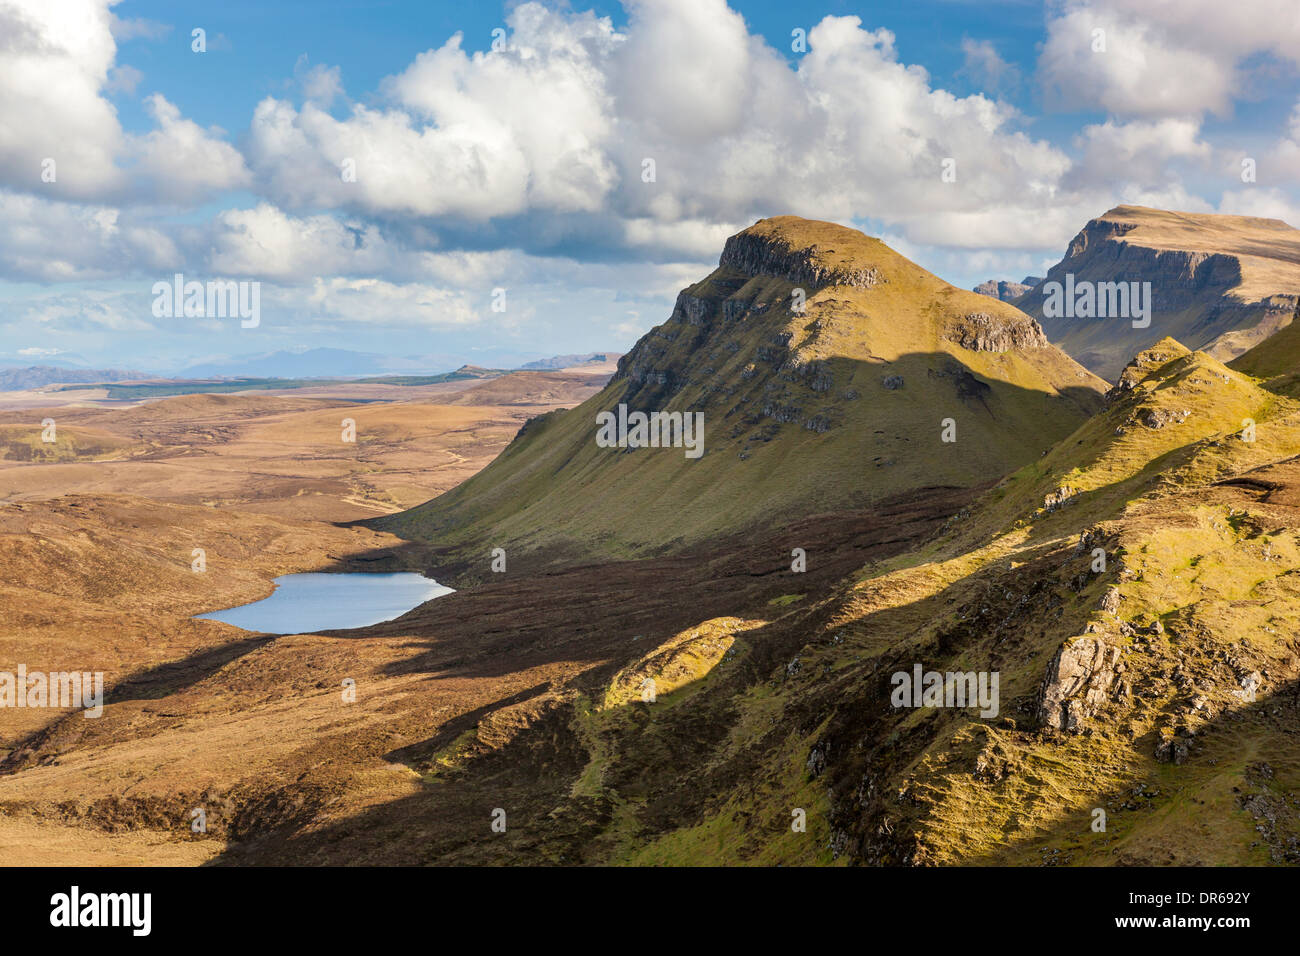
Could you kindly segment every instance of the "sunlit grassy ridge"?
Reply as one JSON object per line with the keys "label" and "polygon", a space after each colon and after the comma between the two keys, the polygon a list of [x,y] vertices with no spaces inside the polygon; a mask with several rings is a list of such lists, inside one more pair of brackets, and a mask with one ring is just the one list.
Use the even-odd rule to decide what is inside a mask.
{"label": "sunlit grassy ridge", "polygon": [[[770,603],[768,621],[717,618],[654,643],[595,690],[570,698],[568,723],[587,758],[556,818],[582,820],[586,860],[625,864],[1262,864],[1298,861],[1300,761],[1294,742],[1300,726],[1294,695],[1300,671],[1300,404],[1171,340],[1137,355],[1101,413],[952,519],[940,535],[910,552],[867,566],[832,593]],[[1076,726],[1053,730],[1043,721],[1043,689],[1058,651],[1083,642],[1116,649],[1118,665]],[[927,670],[999,673],[999,713],[891,706],[891,674],[919,663]],[[646,679],[655,680],[656,700],[645,699]]]}
{"label": "sunlit grassy ridge", "polygon": [[[824,863],[823,853],[862,862],[949,864],[1295,863],[1300,820],[1291,803],[1300,778],[1294,686],[1300,671],[1295,635],[1300,632],[1300,537],[1296,507],[1300,502],[1300,405],[1169,340],[1139,356],[1108,408],[1036,464],[990,493],[925,550],[868,569],[819,612],[791,664],[723,702],[701,693],[695,705],[727,716],[732,732],[711,758],[762,748],[758,779],[784,782],[773,789],[740,784],[699,809],[699,818],[627,856],[628,861],[775,860]],[[1038,697],[1050,660],[1061,646],[1085,638],[1121,648],[1123,662],[1113,686],[1079,733],[1048,732],[1039,727]],[[888,674],[916,663],[938,670],[997,670],[1001,679],[1001,713],[996,721],[953,710],[895,709],[888,704]],[[789,855],[788,815],[800,800],[825,801],[825,824],[799,855]],[[1040,499],[1067,477],[1077,491],[1049,510]],[[1259,422],[1254,442],[1242,440],[1241,417]],[[1107,553],[1106,570],[1094,571],[1092,545]],[[1253,702],[1242,684],[1261,680]],[[1102,810],[1106,829],[1093,830]]]}

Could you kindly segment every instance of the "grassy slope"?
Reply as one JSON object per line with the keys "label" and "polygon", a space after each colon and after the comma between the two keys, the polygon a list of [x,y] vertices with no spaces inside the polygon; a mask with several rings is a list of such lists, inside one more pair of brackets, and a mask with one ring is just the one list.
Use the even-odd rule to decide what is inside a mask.
{"label": "grassy slope", "polygon": [[[808,619],[807,641],[789,666],[710,696],[708,682],[695,695],[700,711],[727,724],[726,742],[712,749],[706,765],[740,764],[758,750],[763,755],[728,792],[697,803],[694,815],[620,858],[629,862],[827,862],[827,848],[868,862],[1045,864],[1166,863],[1262,863],[1292,860],[1300,822],[1286,796],[1300,787],[1300,764],[1292,744],[1300,719],[1286,695],[1300,674],[1294,637],[1300,627],[1300,511],[1277,500],[1260,500],[1222,481],[1246,473],[1277,482],[1300,450],[1300,406],[1205,356],[1165,340],[1143,355],[1131,375],[1135,387],[1037,462],[998,487],[927,549],[871,568]],[[1038,733],[1034,716],[1036,694],[1048,662],[1061,644],[1087,631],[1123,648],[1129,692],[1110,698],[1081,735]],[[1000,670],[1002,719],[988,722],[966,712],[890,709],[885,676],[918,661],[934,669]],[[1175,735],[1191,744],[1190,757],[1177,765],[1155,759],[1158,741]],[[1093,575],[1090,550],[1075,548],[1084,531],[1109,552],[1109,570]],[[1254,669],[1267,678],[1258,704],[1238,696],[1240,676]],[[811,841],[789,833],[791,807],[809,807]],[[1063,507],[1044,509],[1043,498],[1067,484],[1079,492]],[[1190,412],[1179,422],[1149,428],[1147,411]],[[1114,586],[1122,596],[1117,613],[1098,610],[1098,597]],[[622,760],[635,761],[650,729],[625,740]],[[1255,443],[1240,440],[1241,418],[1259,422]],[[1095,807],[1108,811],[1107,832],[1091,830]],[[675,722],[655,720],[665,733]]]}
{"label": "grassy slope", "polygon": [[[643,339],[625,360],[624,373],[580,408],[535,419],[491,466],[447,495],[381,523],[384,530],[449,546],[551,548],[638,554],[797,514],[861,507],[891,495],[928,486],[966,486],[992,481],[1039,455],[1096,407],[1101,383],[1052,347],[1003,352],[967,351],[942,335],[951,322],[976,311],[1006,322],[1024,322],[1016,309],[946,284],[873,239],[843,227],[785,217],[750,228],[799,248],[815,247],[814,259],[822,268],[874,268],[887,280],[867,289],[833,285],[810,294],[805,315],[791,312],[792,282],[769,275],[751,276],[722,267],[685,293],[705,301],[710,314],[697,326],[679,311]],[[705,456],[687,461],[680,449],[602,450],[595,445],[595,415],[622,402],[636,409],[705,412]],[[954,371],[973,373],[983,395],[961,397]],[[668,385],[634,381],[628,370],[669,374]],[[958,444],[940,442],[941,418],[957,422]],[[883,378],[901,374],[904,387],[886,390]],[[727,301],[742,307],[742,315],[722,317]]]}
{"label": "grassy slope", "polygon": [[1290,324],[1232,361],[1231,367],[1252,376],[1269,379],[1300,370],[1300,302],[1298,300],[1295,317]]}

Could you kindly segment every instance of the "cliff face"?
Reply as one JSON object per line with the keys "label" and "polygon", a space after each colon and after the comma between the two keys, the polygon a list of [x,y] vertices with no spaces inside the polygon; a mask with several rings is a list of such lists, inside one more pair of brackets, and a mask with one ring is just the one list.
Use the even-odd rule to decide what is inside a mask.
{"label": "cliff face", "polygon": [[[1042,323],[1048,338],[1097,374],[1110,379],[1119,373],[1128,356],[1169,335],[1225,361],[1239,355],[1289,323],[1300,294],[1300,232],[1280,221],[1233,216],[1175,213],[1123,205],[1088,223],[1070,243],[1062,260],[1049,271],[1044,282],[1013,301],[1015,305]],[[1068,277],[1076,289],[1083,283],[1150,283],[1150,325],[1134,328],[1133,314],[1107,317],[1048,316],[1045,309],[1053,282],[1065,286]]]}
{"label": "cliff face", "polygon": [[811,293],[831,284],[861,289],[870,288],[882,279],[880,272],[872,266],[858,267],[831,264],[822,259],[814,248],[792,246],[789,237],[770,231],[747,230],[726,240],[719,267],[751,277],[765,276],[782,279]]}
{"label": "cliff face", "polygon": [[[1071,431],[1099,405],[1104,385],[1048,342],[1038,324],[1011,306],[950,286],[874,239],[832,223],[783,217],[761,221],[726,242],[716,271],[681,291],[666,322],[649,331],[621,360],[607,389],[582,406],[527,427],[493,465],[448,495],[380,522],[386,529],[455,545],[488,536],[529,549],[651,551],[735,532],[790,514],[856,509],[928,486],[969,487],[993,480],[1039,455],[1048,442]],[[691,460],[678,448],[596,446],[596,415],[625,412],[703,415],[703,453]],[[946,420],[953,421],[955,442],[940,439]]]}

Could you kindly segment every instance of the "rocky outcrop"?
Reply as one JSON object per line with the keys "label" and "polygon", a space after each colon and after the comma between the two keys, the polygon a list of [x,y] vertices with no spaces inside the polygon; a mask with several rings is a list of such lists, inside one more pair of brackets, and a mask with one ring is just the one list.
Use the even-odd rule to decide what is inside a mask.
{"label": "rocky outcrop", "polygon": [[1037,322],[1026,316],[1011,317],[980,312],[967,314],[952,322],[945,331],[945,338],[970,351],[996,352],[1045,347],[1049,344],[1046,336]]}
{"label": "rocky outcrop", "polygon": [[855,268],[840,268],[828,265],[819,259],[814,248],[794,248],[778,236],[758,234],[745,231],[730,237],[726,242],[719,263],[720,267],[740,272],[750,276],[764,275],[782,279],[809,292],[832,285],[864,289],[875,285],[884,278],[875,267]]}
{"label": "rocky outcrop", "polygon": [[1150,375],[1171,361],[1190,354],[1186,348],[1172,339],[1164,339],[1153,346],[1140,352],[1133,357],[1122,370],[1115,384],[1106,394],[1107,406],[1113,406],[1121,399],[1133,393],[1139,384]]}
{"label": "rocky outcrop", "polygon": [[1107,699],[1123,666],[1120,662],[1121,651],[1099,637],[1077,637],[1062,646],[1049,665],[1039,693],[1037,715],[1041,725],[1045,728],[1072,733],[1081,733],[1086,720],[1094,715]]}

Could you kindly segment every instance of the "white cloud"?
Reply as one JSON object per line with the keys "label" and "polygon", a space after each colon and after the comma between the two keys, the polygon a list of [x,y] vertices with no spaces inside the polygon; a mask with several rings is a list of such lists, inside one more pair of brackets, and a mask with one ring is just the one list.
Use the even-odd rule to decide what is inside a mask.
{"label": "white cloud", "polygon": [[1086,126],[1077,140],[1083,155],[1069,176],[1072,184],[1102,188],[1112,184],[1130,182],[1148,185],[1158,182],[1163,185],[1168,183],[1171,162],[1182,160],[1206,163],[1214,152],[1208,144],[1200,139],[1200,122],[1192,119],[1167,118],[1153,121],[1138,120],[1127,122],[1108,120],[1104,123]]}
{"label": "white cloud", "polygon": [[[1003,219],[999,234],[1011,233],[1053,190],[1070,162],[1057,148],[1017,132],[1015,110],[981,96],[959,97],[932,88],[925,70],[898,62],[890,32],[863,30],[857,17],[827,18],[809,32],[809,51],[794,71],[719,0],[637,0],[626,35],[616,34],[608,20],[524,4],[511,11],[507,49],[467,55],[456,36],[384,83],[387,104],[354,107],[347,119],[336,119],[308,101],[301,109],[271,97],[258,105],[250,133],[248,158],[266,195],[284,209],[337,208],[364,215],[426,219],[453,230],[515,218],[515,235],[536,247],[597,232],[634,248],[677,240],[676,255],[714,255],[723,233],[769,213],[791,211],[843,220],[871,216],[932,234],[931,216],[954,211]],[[957,184],[941,183],[942,162],[951,157],[960,166]],[[356,182],[344,182],[339,169],[345,158],[355,163]],[[643,182],[643,163],[654,161],[654,182]]]}
{"label": "white cloud", "polygon": [[[276,94],[254,105],[238,150],[223,131],[184,116],[161,91],[145,97],[152,129],[126,132],[107,98],[141,88],[141,71],[117,60],[116,40],[160,31],[111,17],[107,0],[21,0],[0,8],[0,276],[54,283],[187,272],[261,279],[268,298],[301,320],[342,326],[352,321],[500,329],[591,321],[624,335],[630,314],[649,317],[716,258],[726,237],[762,216],[786,213],[871,224],[936,271],[1033,271],[1045,248],[1059,250],[1084,222],[1121,201],[1193,210],[1214,208],[1187,180],[1220,184],[1240,155],[1207,131],[1206,112],[1227,114],[1262,57],[1293,64],[1300,48],[1289,0],[1249,0],[1222,11],[1211,1],[1063,0],[1050,6],[1039,68],[1059,104],[1112,114],[1055,140],[1027,132],[1030,119],[994,95],[959,96],[937,86],[924,68],[900,61],[893,34],[854,17],[827,17],[809,29],[808,51],[791,64],[720,0],[629,0],[625,29],[592,13],[525,3],[508,9],[505,49],[471,53],[458,35],[400,65],[374,90],[345,95],[340,67],[299,60]],[[1300,174],[1300,108],[1284,133],[1258,145],[1260,185],[1223,196],[1223,208],[1293,210],[1295,197],[1274,187]],[[1017,83],[1016,71],[987,40],[966,39],[963,71],[994,93]],[[257,197],[199,222],[172,214],[244,189]],[[512,307],[505,316],[484,312],[493,286],[509,287]],[[40,182],[40,160],[57,156],[58,182]],[[1093,54],[1091,30],[1106,29],[1107,52]],[[954,163],[955,182],[942,181],[945,161]],[[653,160],[654,181],[642,181],[646,159]]]}
{"label": "white cloud", "polygon": [[171,33],[172,29],[171,25],[144,18],[120,18],[110,12],[110,25],[113,38],[119,42],[123,42],[138,38],[153,40],[163,39]]}
{"label": "white cloud", "polygon": [[[99,94],[106,83],[115,53],[106,4],[97,0],[68,0],[58,4],[29,0],[8,0],[0,9],[0,125],[0,184],[31,190],[43,188],[76,198],[85,198],[118,188],[124,179],[114,161],[125,141],[112,105]],[[54,159],[56,184],[42,183],[43,160]]]}
{"label": "white cloud", "polygon": [[[117,333],[150,331],[153,327],[148,320],[147,308],[137,308],[137,297],[119,292],[99,290],[86,290],[75,294],[61,293],[41,297],[29,303],[19,323],[29,330],[28,335],[65,334],[79,332],[108,332]],[[42,354],[54,354],[65,350],[57,348],[45,348]]]}
{"label": "white cloud", "polygon": [[143,81],[144,75],[141,71],[129,65],[122,65],[109,70],[107,83],[104,88],[110,92],[117,92],[129,95],[134,95],[139,84]]}
{"label": "white cloud", "polygon": [[196,200],[211,192],[243,187],[249,184],[250,178],[241,154],[228,144],[217,139],[214,131],[205,131],[195,123],[182,117],[178,109],[156,92],[146,99],[147,110],[157,123],[157,128],[144,136],[132,139],[132,152],[137,170],[146,176],[158,198],[176,201]]}
{"label": "white cloud", "polygon": [[138,223],[118,209],[45,200],[37,197],[0,191],[0,277],[48,282],[76,281],[164,271],[178,266],[183,259],[174,241],[158,228]]}
{"label": "white cloud", "polygon": [[1015,87],[1020,81],[1019,71],[1015,65],[1008,62],[999,55],[991,42],[987,40],[977,40],[967,37],[962,40],[961,48],[964,56],[964,63],[961,72],[969,76],[977,83],[982,85],[986,90],[993,91],[1003,87]]}
{"label": "white cloud", "polygon": [[1256,170],[1260,182],[1300,182],[1300,100],[1298,100],[1289,117],[1287,131],[1267,154],[1263,169]]}
{"label": "white cloud", "polygon": [[1300,201],[1275,188],[1249,187],[1224,192],[1216,212],[1281,220],[1296,228],[1300,228]]}
{"label": "white cloud", "polygon": [[[384,84],[391,106],[381,111],[357,105],[347,119],[337,120],[310,101],[299,111],[287,102],[268,98],[257,106],[250,131],[249,158],[275,202],[293,208],[326,204],[379,214],[464,217],[479,220],[540,210],[597,212],[616,179],[604,147],[610,131],[609,104],[597,60],[614,41],[610,23],[588,14],[568,17],[528,3],[511,12],[512,44],[504,52],[465,54],[459,33],[438,49],[428,51]],[[356,182],[343,182],[343,160],[352,160]]]}
{"label": "white cloud", "polygon": [[242,158],[232,147],[185,118],[158,93],[146,100],[158,128],[140,137],[125,133],[105,92],[132,91],[143,75],[131,65],[115,65],[114,25],[121,34],[146,35],[125,21],[114,21],[105,0],[7,0],[0,8],[0,139],[0,186],[74,200],[117,203],[134,197],[148,201],[191,200],[245,183]]}
{"label": "white cloud", "polygon": [[320,64],[309,66],[309,57],[305,53],[300,55],[295,64],[294,73],[300,84],[305,100],[315,103],[321,107],[328,109],[335,99],[343,95],[341,71],[338,66],[327,66]]}
{"label": "white cloud", "polygon": [[[1226,115],[1243,87],[1249,58],[1266,54],[1293,67],[1300,64],[1300,20],[1294,0],[1241,0],[1230,4],[1217,0],[1182,0],[1154,3],[1149,0],[1058,0],[1051,8],[1039,68],[1044,85],[1056,106],[1066,108],[1099,108],[1117,115],[1148,117]],[[1098,49],[1098,30],[1103,49]]]}
{"label": "white cloud", "polygon": [[304,301],[316,314],[353,323],[378,323],[400,325],[418,325],[436,329],[470,325],[480,322],[488,310],[489,302],[486,295],[480,307],[476,308],[465,294],[420,283],[395,284],[381,279],[352,279],[334,277],[316,279]]}

